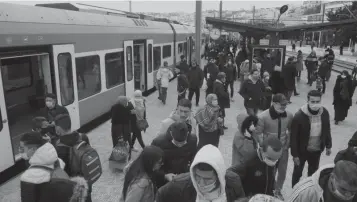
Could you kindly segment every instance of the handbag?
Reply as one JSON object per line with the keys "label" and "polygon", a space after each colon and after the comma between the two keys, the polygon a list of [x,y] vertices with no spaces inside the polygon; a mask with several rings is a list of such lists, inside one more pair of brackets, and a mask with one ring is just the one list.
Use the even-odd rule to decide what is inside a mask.
{"label": "handbag", "polygon": [[146,130],[149,126],[149,125],[146,119],[138,119],[136,123],[139,130],[142,131]]}
{"label": "handbag", "polygon": [[111,154],[109,158],[109,161],[113,161],[122,163],[126,163],[127,162],[130,155],[130,149],[128,143],[121,138],[118,142],[116,146],[113,149]]}

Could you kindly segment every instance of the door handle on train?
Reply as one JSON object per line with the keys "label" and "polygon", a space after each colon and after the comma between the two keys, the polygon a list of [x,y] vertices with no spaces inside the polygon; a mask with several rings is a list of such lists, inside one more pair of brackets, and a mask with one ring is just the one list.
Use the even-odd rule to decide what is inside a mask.
{"label": "door handle on train", "polygon": [[3,119],[2,122],[3,123],[7,123],[8,120],[7,119]]}

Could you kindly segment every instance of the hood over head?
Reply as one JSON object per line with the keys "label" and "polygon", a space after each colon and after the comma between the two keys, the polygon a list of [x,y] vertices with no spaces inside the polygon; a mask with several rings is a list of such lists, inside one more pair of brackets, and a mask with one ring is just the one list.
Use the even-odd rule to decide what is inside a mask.
{"label": "hood over head", "polygon": [[53,164],[58,160],[58,156],[56,150],[53,145],[49,143],[45,143],[44,145],[37,149],[29,161],[30,165],[38,165],[47,166],[45,167],[53,168]]}
{"label": "hood over head", "polygon": [[193,185],[196,191],[199,198],[205,199],[205,196],[199,191],[197,183],[195,176],[195,166],[200,163],[204,163],[208,164],[213,167],[216,172],[220,186],[220,193],[219,198],[225,198],[225,188],[226,184],[225,180],[226,166],[222,155],[218,148],[214,146],[209,144],[201,148],[197,153],[191,165],[190,170],[190,174]]}

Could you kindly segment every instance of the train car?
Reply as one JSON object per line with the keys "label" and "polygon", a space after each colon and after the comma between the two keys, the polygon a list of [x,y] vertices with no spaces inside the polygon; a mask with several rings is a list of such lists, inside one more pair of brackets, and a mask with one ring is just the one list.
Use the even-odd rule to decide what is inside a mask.
{"label": "train car", "polygon": [[57,95],[59,105],[65,106],[69,111],[72,123],[72,130],[76,130],[98,117],[109,111],[119,95],[131,96],[135,89],[146,91],[155,89],[156,73],[166,60],[170,67],[174,68],[180,55],[193,52],[187,44],[191,44],[193,33],[189,28],[183,25],[173,25],[169,23],[134,19],[124,17],[80,12],[41,7],[17,5],[5,3],[0,3],[0,79],[0,149],[1,157],[0,172],[11,168],[20,158],[18,154],[19,141],[23,133],[31,131],[31,120],[44,106],[44,97],[46,93],[53,93]]}

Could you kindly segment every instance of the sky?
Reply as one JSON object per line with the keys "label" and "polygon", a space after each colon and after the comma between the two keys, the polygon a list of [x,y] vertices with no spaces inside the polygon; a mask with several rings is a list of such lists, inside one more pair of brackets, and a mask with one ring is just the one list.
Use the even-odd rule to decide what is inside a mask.
{"label": "sky", "polygon": [[[196,2],[191,0],[192,1],[175,1],[171,0],[163,1],[154,1],[150,0],[144,1],[132,0],[132,12],[156,12],[160,13],[179,12],[183,12],[190,13],[195,12],[195,8]],[[280,1],[259,1],[253,0],[247,1],[239,0],[223,0],[223,10],[229,10],[252,9],[253,5],[257,8],[264,8],[279,7],[287,3],[297,5],[301,5],[303,1],[294,1],[290,0]],[[74,2],[79,2],[98,6],[116,9],[127,11],[129,11],[129,1],[125,0],[118,0],[114,1],[71,1]],[[202,5],[203,10],[219,9],[219,0],[203,0]],[[50,3],[69,2],[67,1],[11,1],[11,3],[30,5],[34,5],[40,3]]]}

